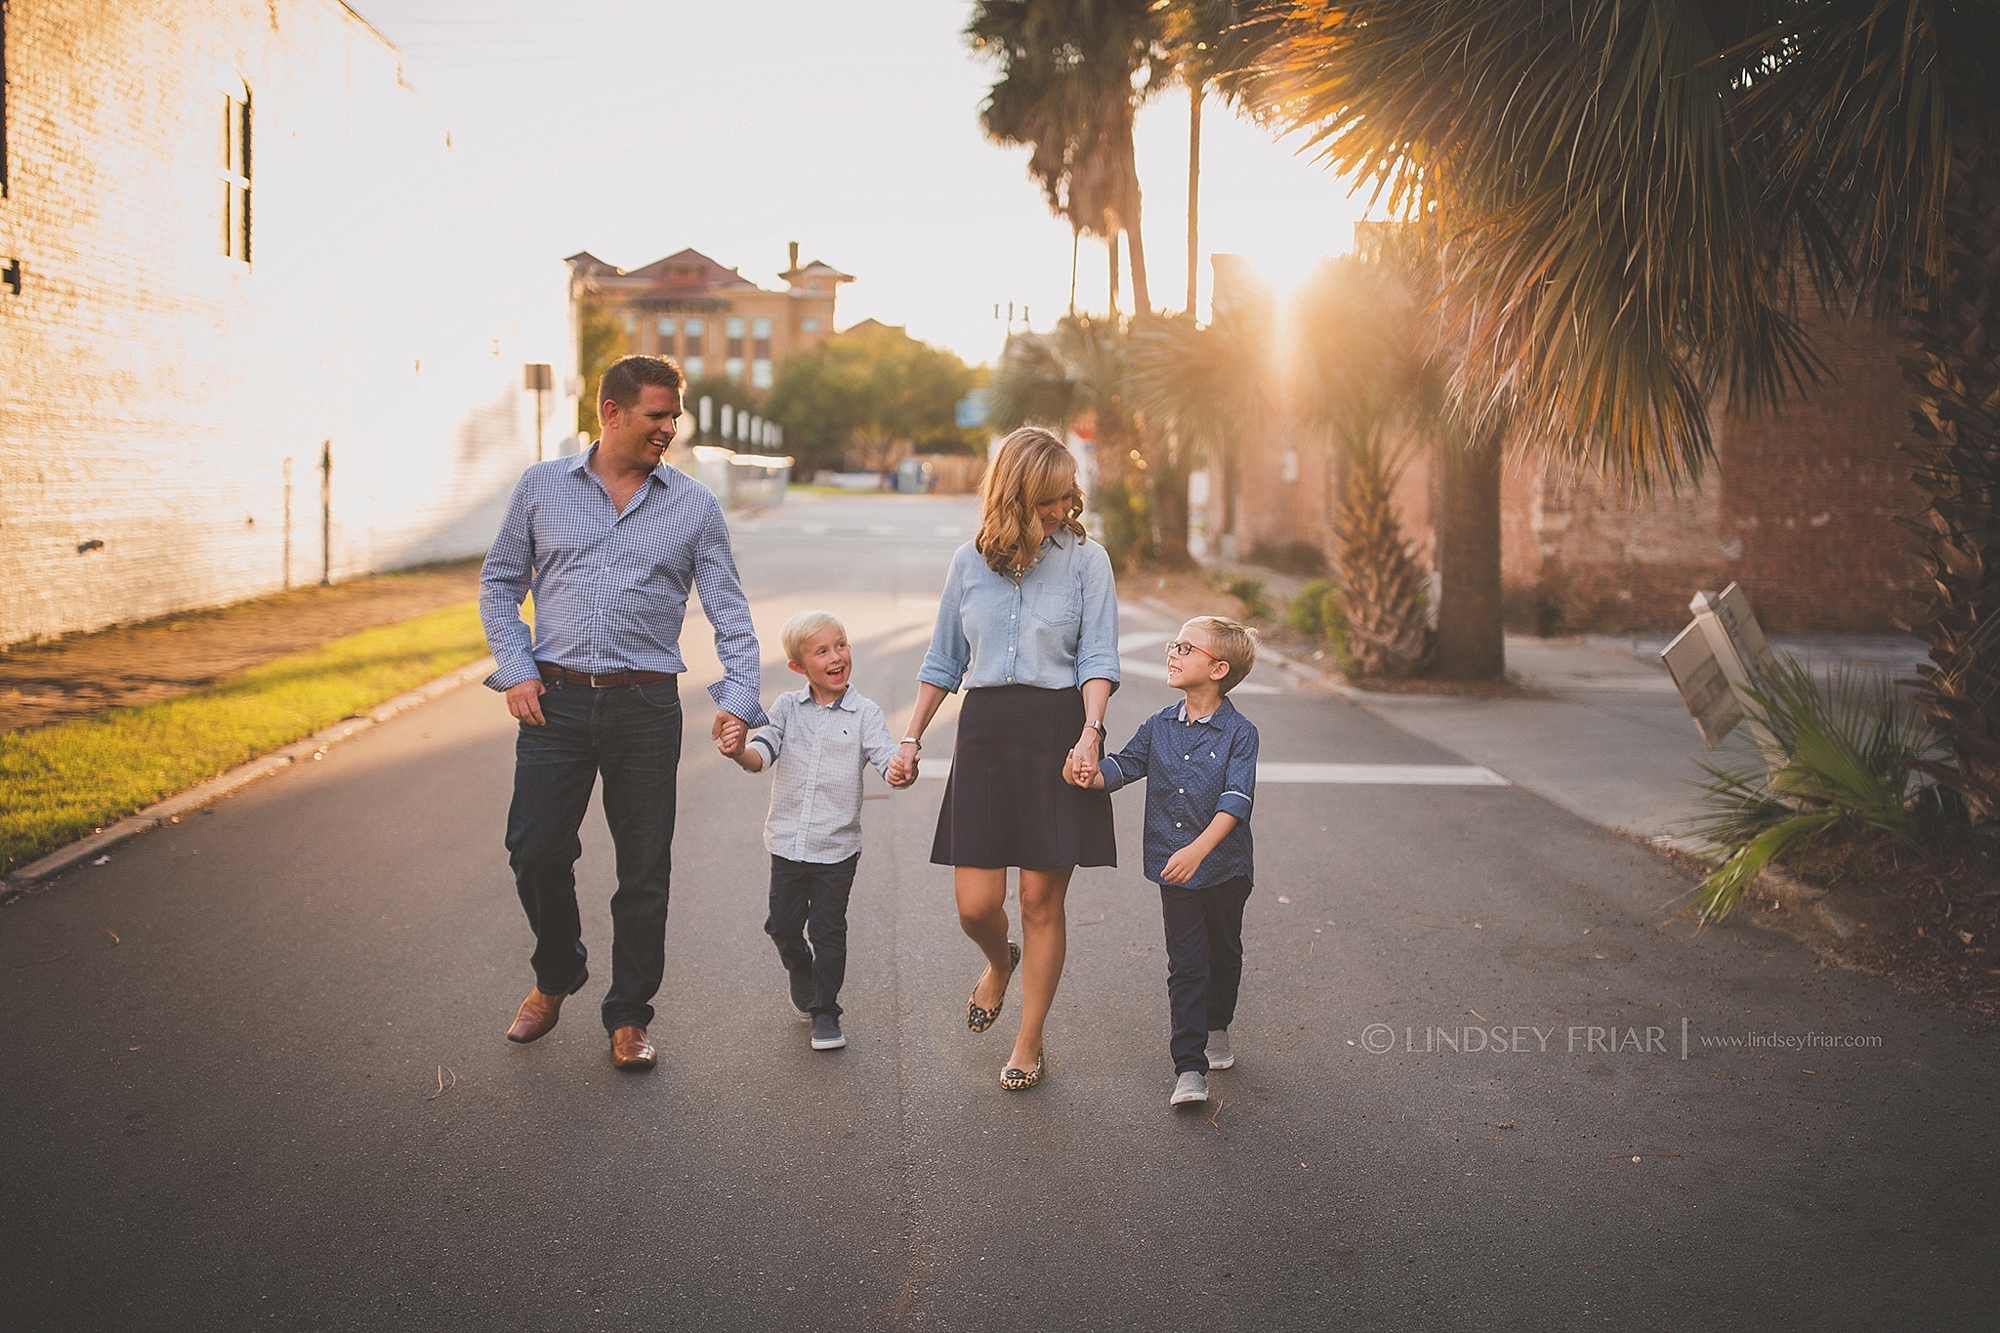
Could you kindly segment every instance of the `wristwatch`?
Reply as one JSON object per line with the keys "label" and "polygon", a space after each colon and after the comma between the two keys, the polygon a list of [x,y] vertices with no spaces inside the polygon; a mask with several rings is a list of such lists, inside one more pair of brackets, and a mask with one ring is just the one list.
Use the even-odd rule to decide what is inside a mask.
{"label": "wristwatch", "polygon": [[920,741],[917,737],[913,736],[905,736],[899,744],[910,744],[915,746],[920,752],[922,747]]}
{"label": "wristwatch", "polygon": [[1100,720],[1086,721],[1086,727],[1095,730],[1100,735],[1100,748],[1109,737],[1105,724]]}

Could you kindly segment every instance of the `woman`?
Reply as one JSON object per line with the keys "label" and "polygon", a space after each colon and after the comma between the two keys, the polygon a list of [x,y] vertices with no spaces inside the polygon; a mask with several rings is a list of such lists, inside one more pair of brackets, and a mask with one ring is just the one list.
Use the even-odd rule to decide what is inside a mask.
{"label": "woman", "polygon": [[[979,535],[954,554],[919,683],[911,735],[904,738],[896,761],[914,772],[923,732],[948,694],[967,686],[931,860],[952,866],[961,927],[988,959],[967,1006],[967,1026],[982,1033],[997,1019],[1016,964],[1023,974],[1022,1023],[1000,1083],[1007,1089],[1031,1088],[1041,1080],[1043,1026],[1066,960],[1065,895],[1074,867],[1117,864],[1110,798],[1063,782],[1064,757],[1073,757],[1079,774],[1094,775],[1103,751],[1105,710],[1118,680],[1118,608],[1110,560],[1102,547],[1085,539],[1074,458],[1054,432],[1026,426],[1008,436],[985,477]],[[1007,868],[1018,866],[1022,935],[1018,949],[1008,941]]]}

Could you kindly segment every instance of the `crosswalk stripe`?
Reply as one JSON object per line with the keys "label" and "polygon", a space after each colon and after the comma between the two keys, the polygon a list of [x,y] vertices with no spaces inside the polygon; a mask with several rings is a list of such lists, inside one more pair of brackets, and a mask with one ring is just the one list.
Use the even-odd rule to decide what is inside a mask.
{"label": "crosswalk stripe", "polygon": [[[1280,762],[1259,763],[1257,773],[1259,784],[1508,786],[1508,779],[1480,765],[1351,764]],[[920,767],[920,779],[945,780],[950,774],[950,760],[925,760]]]}

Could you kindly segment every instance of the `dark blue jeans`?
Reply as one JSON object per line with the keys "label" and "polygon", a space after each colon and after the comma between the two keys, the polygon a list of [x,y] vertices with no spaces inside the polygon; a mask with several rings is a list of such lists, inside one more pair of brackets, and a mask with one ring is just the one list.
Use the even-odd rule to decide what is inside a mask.
{"label": "dark blue jeans", "polygon": [[662,980],[682,725],[676,679],[611,689],[552,683],[540,697],[546,726],[519,726],[515,785],[506,838],[520,900],[537,939],[532,961],[536,987],[549,994],[566,994],[577,985],[586,964],[573,869],[582,849],[578,835],[597,776],[604,777],[604,810],[615,847],[617,888],[611,900],[613,931],[612,983],[601,1008],[605,1029],[651,1024],[655,1011],[650,1003]]}
{"label": "dark blue jeans", "polygon": [[1169,969],[1169,995],[1172,1023],[1171,1052],[1176,1073],[1208,1070],[1205,1047],[1211,1029],[1226,1029],[1234,1018],[1243,970],[1242,919],[1253,882],[1245,875],[1206,888],[1190,889],[1164,884],[1160,885]]}
{"label": "dark blue jeans", "polygon": [[[837,863],[798,862],[773,855],[766,933],[775,941],[783,966],[792,971],[810,967],[816,986],[816,998],[809,1011],[839,1016],[843,1011],[836,998],[844,982],[847,930],[847,908],[858,861],[859,854]],[[810,936],[810,949],[804,936]]]}

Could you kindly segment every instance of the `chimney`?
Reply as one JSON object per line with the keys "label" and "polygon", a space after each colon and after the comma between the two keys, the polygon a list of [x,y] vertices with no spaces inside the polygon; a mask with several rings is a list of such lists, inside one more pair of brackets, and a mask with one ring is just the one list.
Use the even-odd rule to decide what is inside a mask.
{"label": "chimney", "polygon": [[796,272],[799,267],[799,243],[794,241],[789,244],[790,264],[790,271]]}

